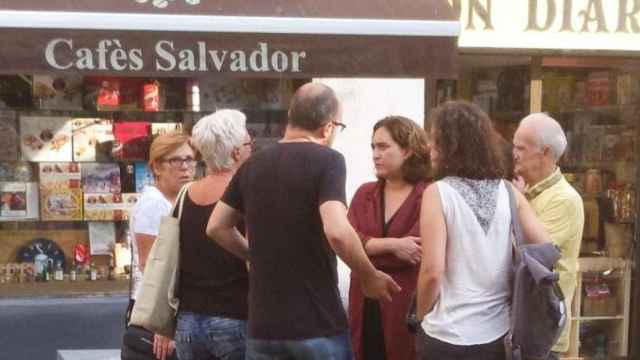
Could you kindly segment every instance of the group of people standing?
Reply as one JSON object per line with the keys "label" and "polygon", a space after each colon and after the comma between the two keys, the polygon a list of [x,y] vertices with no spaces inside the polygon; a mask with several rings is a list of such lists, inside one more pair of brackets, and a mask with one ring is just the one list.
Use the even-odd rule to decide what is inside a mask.
{"label": "group of people standing", "polygon": [[[149,250],[158,234],[160,218],[170,213],[172,204],[183,185],[188,184],[180,226],[180,282],[177,296],[180,300],[175,339],[155,335],[154,352],[159,360],[169,359],[175,351],[179,359],[389,359],[505,359],[502,340],[509,327],[512,261],[511,216],[507,188],[512,187],[516,196],[517,212],[529,243],[552,241],[561,247],[560,284],[569,305],[575,286],[576,261],[582,231],[583,215],[581,196],[565,181],[557,164],[567,144],[561,127],[546,114],[534,114],[523,120],[513,142],[513,158],[505,154],[505,144],[488,117],[478,106],[462,101],[448,102],[430,114],[425,131],[408,118],[390,115],[374,124],[371,146],[377,181],[361,185],[347,207],[345,158],[330,147],[337,133],[344,128],[340,104],[332,89],[314,82],[301,87],[292,98],[285,135],[280,142],[251,155],[252,144],[242,112],[223,109],[201,119],[194,127],[191,138],[176,134],[159,136],[151,146],[150,163],[157,185],[147,188],[133,211],[130,227],[135,257],[133,278],[139,281]],[[336,254],[352,269],[348,311],[344,309],[339,296]],[[417,297],[417,315],[421,322],[417,336],[409,332],[404,320],[415,293]],[[206,162],[206,176],[192,183],[197,153]],[[515,171],[526,184],[507,178]],[[567,351],[566,343],[560,342],[554,352]]]}

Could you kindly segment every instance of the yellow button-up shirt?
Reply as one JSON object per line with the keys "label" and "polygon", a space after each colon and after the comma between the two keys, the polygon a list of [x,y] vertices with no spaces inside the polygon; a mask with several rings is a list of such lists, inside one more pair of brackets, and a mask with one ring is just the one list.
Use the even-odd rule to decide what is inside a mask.
{"label": "yellow button-up shirt", "polygon": [[[559,285],[563,292],[570,318],[571,310],[571,304],[575,291],[578,267],[578,260],[584,225],[584,211],[582,197],[565,179],[558,167],[554,173],[537,184],[525,189],[525,193],[538,217],[550,235],[552,243],[558,246],[561,251],[561,258],[555,267],[560,276]],[[556,352],[566,352],[569,347],[569,340],[571,324],[569,320],[560,338],[552,350]]]}

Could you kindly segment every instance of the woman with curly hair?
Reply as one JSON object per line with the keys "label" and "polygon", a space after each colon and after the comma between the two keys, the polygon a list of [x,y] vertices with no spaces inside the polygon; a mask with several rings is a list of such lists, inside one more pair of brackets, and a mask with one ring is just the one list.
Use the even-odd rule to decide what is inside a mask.
{"label": "woman with curly hair", "polygon": [[350,221],[362,240],[367,254],[377,268],[389,274],[402,287],[402,291],[393,295],[392,302],[381,303],[364,297],[358,280],[352,275],[349,297],[349,319],[355,356],[359,360],[385,359],[402,360],[416,359],[414,337],[406,328],[405,318],[416,284],[421,255],[419,231],[420,204],[422,193],[425,188],[428,174],[428,154],[426,133],[415,122],[400,116],[389,116],[375,123],[372,141],[373,161],[378,181],[363,184],[357,191],[351,204],[348,215]]}
{"label": "woman with curly hair", "polygon": [[[430,158],[436,181],[425,190],[422,200],[420,227],[422,243],[422,259],[417,288],[417,317],[422,320],[417,342],[422,359],[457,360],[473,359],[496,360],[505,358],[503,339],[510,326],[510,277],[512,266],[512,245],[510,237],[511,213],[508,190],[513,185],[503,180],[507,175],[504,146],[489,117],[476,105],[462,101],[447,103],[433,111],[429,119],[427,130],[429,140]],[[526,238],[531,242],[542,242],[549,238],[522,194],[513,189],[516,199],[518,215]]]}

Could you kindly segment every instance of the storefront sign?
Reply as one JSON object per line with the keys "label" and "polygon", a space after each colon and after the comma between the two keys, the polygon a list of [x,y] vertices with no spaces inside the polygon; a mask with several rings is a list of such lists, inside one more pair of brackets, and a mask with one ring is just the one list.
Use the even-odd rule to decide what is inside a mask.
{"label": "storefront sign", "polygon": [[450,77],[455,75],[456,42],[459,26],[452,8],[445,0],[384,0],[380,1],[358,0],[268,0],[252,1],[222,0],[129,0],[100,1],[89,0],[0,0],[0,68],[3,73],[64,72],[72,71],[87,74],[111,74],[141,76],[182,76],[189,77],[217,73],[233,76],[288,76],[292,77],[327,76],[341,76]]}
{"label": "storefront sign", "polygon": [[111,74],[115,75],[200,77],[215,74],[225,74],[231,76],[287,77],[340,76],[365,76],[424,77],[426,73],[444,77],[454,74],[456,49],[455,38],[450,37],[344,36],[286,35],[169,32],[133,31],[14,29],[3,29],[0,33],[0,43],[6,44],[0,50],[0,67],[3,73],[36,73],[73,72],[88,75]]}
{"label": "storefront sign", "polygon": [[640,0],[463,0],[448,0],[460,15],[461,29],[459,40],[459,48],[536,49],[563,50],[597,50],[640,51]]}
{"label": "storefront sign", "polygon": [[[170,40],[159,40],[146,49],[128,47],[126,43],[117,38],[96,40],[96,46],[86,47],[75,47],[73,38],[55,38],[47,43],[44,54],[47,64],[56,70],[94,71],[129,72],[137,72],[147,69],[160,72],[253,72],[257,73],[266,72],[282,73],[287,72],[299,73],[306,57],[306,51],[270,51],[267,43],[259,42],[254,50],[234,49],[209,49],[205,41],[198,41],[186,48],[176,46],[175,42]],[[145,56],[145,52],[151,52],[152,56]],[[145,64],[145,60],[151,60],[151,64]]]}

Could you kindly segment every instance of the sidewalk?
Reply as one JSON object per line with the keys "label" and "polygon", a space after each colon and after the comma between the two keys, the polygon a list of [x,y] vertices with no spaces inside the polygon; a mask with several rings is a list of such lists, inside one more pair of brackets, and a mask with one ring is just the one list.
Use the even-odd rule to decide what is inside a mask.
{"label": "sidewalk", "polygon": [[60,359],[59,350],[119,349],[124,328],[124,313],[128,304],[127,296],[101,297],[22,299],[0,299],[0,358],[13,360]]}
{"label": "sidewalk", "polygon": [[114,349],[112,350],[58,350],[57,355],[57,360],[120,360],[120,349]]}

